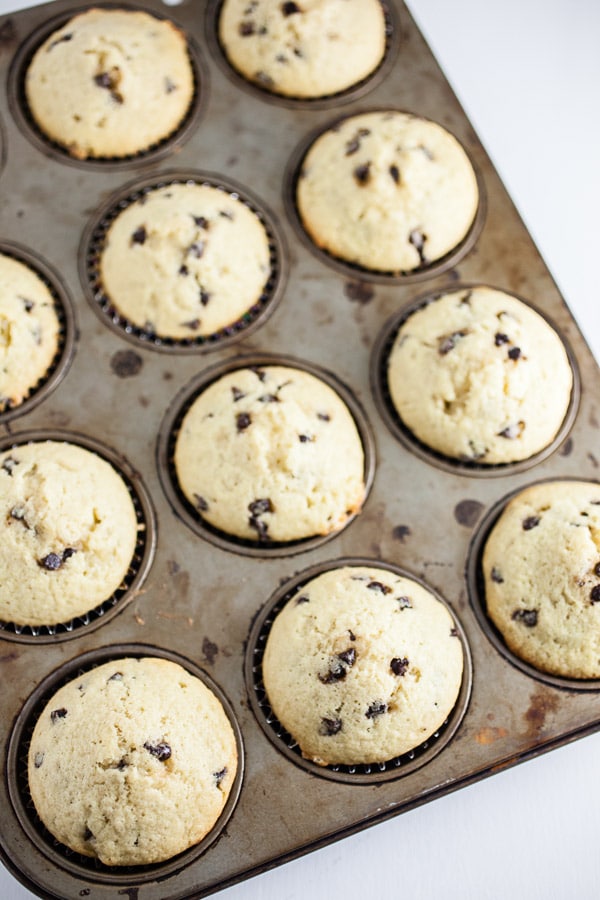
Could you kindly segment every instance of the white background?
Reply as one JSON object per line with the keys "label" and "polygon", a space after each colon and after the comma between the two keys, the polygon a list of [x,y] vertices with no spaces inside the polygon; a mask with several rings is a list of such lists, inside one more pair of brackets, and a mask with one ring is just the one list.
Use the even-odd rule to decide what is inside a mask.
{"label": "white background", "polygon": [[[600,301],[598,267],[600,252],[600,0],[413,0],[409,4],[517,206],[595,354],[600,360]],[[600,733],[531,761],[222,892],[218,900],[348,900],[361,897],[391,900],[596,900],[600,897]],[[0,900],[33,897],[0,866]],[[22,0],[0,0],[0,14],[30,5]]]}

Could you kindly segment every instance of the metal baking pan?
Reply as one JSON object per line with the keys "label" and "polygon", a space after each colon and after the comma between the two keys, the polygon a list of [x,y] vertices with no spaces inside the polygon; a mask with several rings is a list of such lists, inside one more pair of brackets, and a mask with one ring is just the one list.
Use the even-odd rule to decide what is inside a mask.
{"label": "metal baking pan", "polygon": [[[282,100],[247,84],[229,70],[216,39],[217,0],[168,8],[158,0],[136,5],[175,20],[188,33],[198,88],[194,107],[179,134],[146,154],[119,162],[72,160],[36,132],[24,107],[21,80],[28,53],[50,24],[83,7],[81,2],[59,1],[8,16],[0,25],[0,138],[0,240],[3,249],[27,260],[41,271],[62,310],[63,343],[49,380],[23,406],[0,416],[2,448],[42,437],[67,437],[108,456],[123,471],[146,529],[124,590],[86,617],[52,628],[0,627],[0,672],[5,689],[0,694],[3,779],[0,788],[0,857],[15,876],[40,897],[170,900],[199,897],[600,728],[597,683],[548,678],[513,659],[488,623],[481,601],[477,559],[485,533],[505,498],[525,484],[548,478],[596,478],[598,426],[591,404],[600,386],[600,372],[566,305],[478,139],[402,1],[388,0],[388,54],[377,73],[353,91],[312,103]],[[62,677],[121,651],[152,652],[184,660],[193,671],[200,669],[226,700],[239,729],[244,765],[239,791],[212,842],[155,870],[113,870],[67,853],[45,833],[29,803],[23,766],[32,712]],[[391,767],[332,772],[305,765],[270,718],[256,660],[270,611],[306,577],[338,560],[366,559],[402,569],[432,587],[452,609],[470,660],[457,709],[429,745]],[[368,497],[363,511],[335,536],[286,548],[247,547],[202,531],[172,485],[168,434],[193,391],[216,371],[243,360],[257,365],[275,356],[326,373],[347,397],[368,448]],[[397,427],[380,384],[381,356],[394,321],[421,299],[446,287],[482,282],[516,293],[552,320],[568,347],[577,381],[567,422],[551,450],[524,464],[483,469],[449,463],[413,444]],[[307,137],[342,115],[391,105],[438,120],[461,140],[476,167],[483,195],[475,229],[459,252],[430,270],[393,278],[337,264],[312,248],[297,223],[290,184]],[[249,320],[213,339],[183,346],[162,345],[116,317],[95,279],[94,255],[114,205],[153,185],[193,176],[238,192],[263,216],[271,236],[273,270],[268,294]]]}

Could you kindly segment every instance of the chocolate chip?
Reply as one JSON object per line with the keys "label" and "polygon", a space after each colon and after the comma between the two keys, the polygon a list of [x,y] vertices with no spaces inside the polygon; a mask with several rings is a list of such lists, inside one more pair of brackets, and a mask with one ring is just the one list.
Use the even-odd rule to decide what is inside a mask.
{"label": "chocolate chip", "polygon": [[412,603],[409,597],[405,596],[402,596],[396,599],[401,609],[412,608]]}
{"label": "chocolate chip", "polygon": [[36,752],[34,758],[34,767],[39,769],[42,765],[44,760],[44,752]]}
{"label": "chocolate chip", "polygon": [[195,507],[201,512],[208,511],[209,505],[205,498],[195,492],[194,494]]}
{"label": "chocolate chip", "polygon": [[508,352],[508,356],[511,360],[515,360],[515,361],[519,359],[521,355],[521,351],[519,347],[512,347]]}
{"label": "chocolate chip", "polygon": [[408,669],[409,665],[409,660],[406,658],[393,658],[390,662],[390,667],[393,673],[397,676],[404,676]]}
{"label": "chocolate chip", "polygon": [[207,305],[212,295],[201,287],[200,288],[200,301],[203,306]]}
{"label": "chocolate chip", "polygon": [[279,402],[279,399],[277,395],[270,393],[262,395],[258,398],[259,402],[266,403]]}
{"label": "chocolate chip", "polygon": [[205,229],[203,230],[208,230],[210,226],[210,222],[206,217],[202,216],[193,216],[194,223],[200,228]]}
{"label": "chocolate chip", "polygon": [[193,331],[196,331],[200,328],[201,320],[197,318],[194,319],[190,320],[180,323],[182,327],[185,327]]}
{"label": "chocolate chip", "polygon": [[224,779],[228,772],[228,768],[226,766],[219,770],[213,773],[213,777],[216,785],[218,788]]}
{"label": "chocolate chip", "polygon": [[86,826],[83,833],[83,839],[85,842],[89,842],[90,840],[94,839],[94,835],[92,831]]}
{"label": "chocolate chip", "polygon": [[239,33],[242,37],[254,35],[256,29],[254,21],[249,21],[240,23],[239,28]]}
{"label": "chocolate chip", "polygon": [[239,433],[245,430],[250,426],[251,422],[251,417],[249,413],[239,413],[236,417],[236,426],[238,433]]}
{"label": "chocolate chip", "polygon": [[38,561],[38,565],[39,565],[47,570],[52,571],[58,570],[62,565],[62,556],[52,552],[47,555]]}
{"label": "chocolate chip", "polygon": [[231,390],[233,397],[233,401],[236,402],[246,396],[246,395],[243,391],[235,386],[232,386]]}
{"label": "chocolate chip", "polygon": [[330,420],[330,415],[326,413],[318,412],[317,414],[317,418],[322,421],[327,422],[331,421]]}
{"label": "chocolate chip", "polygon": [[309,596],[305,594],[300,594],[296,599],[295,603],[298,605],[310,602],[310,600]]}
{"label": "chocolate chip", "polygon": [[504,583],[504,579],[498,569],[493,566],[490,573],[491,580],[497,583]]}
{"label": "chocolate chip", "polygon": [[392,178],[397,185],[400,181],[400,172],[398,167],[393,163],[389,168],[389,172]]}
{"label": "chocolate chip", "polygon": [[337,718],[336,719],[324,717],[321,720],[321,724],[319,730],[319,734],[323,736],[334,736],[342,730],[342,720]]}
{"label": "chocolate chip", "polygon": [[353,172],[354,177],[357,183],[361,186],[363,186],[367,184],[370,178],[370,167],[371,163],[367,162],[356,167]]}
{"label": "chocolate chip", "polygon": [[61,43],[71,41],[73,37],[73,33],[67,33],[55,39],[48,47],[46,52],[50,52],[55,46]]}
{"label": "chocolate chip", "polygon": [[503,437],[507,439],[518,439],[521,435],[525,427],[525,422],[521,420],[517,423],[510,425],[501,430],[498,434],[498,436]]}
{"label": "chocolate chip", "polygon": [[592,604],[600,602],[600,585],[595,585],[592,589],[590,593],[590,599]]}
{"label": "chocolate chip", "polygon": [[165,90],[166,93],[169,94],[177,90],[178,87],[176,83],[171,80],[167,75],[164,80]]}
{"label": "chocolate chip", "polygon": [[339,661],[332,661],[332,662],[326,675],[317,674],[319,681],[324,684],[330,684],[345,679],[347,672],[346,667]]}
{"label": "chocolate chip", "polygon": [[302,443],[314,442],[315,439],[314,436],[310,436],[305,434],[299,434],[299,441]]}
{"label": "chocolate chip", "polygon": [[123,673],[119,671],[117,671],[107,679],[107,682],[114,681],[122,681],[123,679]]}
{"label": "chocolate chip", "polygon": [[274,511],[274,507],[271,500],[268,498],[264,498],[260,499],[257,499],[253,501],[247,506],[252,515],[258,516],[264,513]]}
{"label": "chocolate chip", "polygon": [[368,589],[381,592],[383,594],[388,594],[392,592],[392,588],[376,580],[371,580],[366,586]]}
{"label": "chocolate chip", "polygon": [[505,334],[499,332],[495,334],[494,339],[495,346],[499,347],[504,344],[509,342],[509,337]]}
{"label": "chocolate chip", "polygon": [[110,89],[112,86],[112,78],[108,72],[103,72],[94,76],[94,81],[97,86],[104,88]]}
{"label": "chocolate chip", "polygon": [[142,225],[136,229],[133,233],[131,237],[132,244],[139,244],[143,245],[147,237],[147,233],[146,228]]}
{"label": "chocolate chip", "polygon": [[450,636],[453,637],[459,637],[459,633],[457,628],[456,627],[452,627],[450,630]]}
{"label": "chocolate chip", "polygon": [[255,79],[261,84],[265,87],[270,88],[274,87],[275,83],[273,78],[269,74],[262,71],[258,71],[255,75]]}
{"label": "chocolate chip", "polygon": [[424,251],[424,246],[427,239],[423,232],[418,229],[414,229],[410,232],[408,240],[414,246],[418,253],[421,266],[427,263]]}
{"label": "chocolate chip", "polygon": [[301,12],[301,10],[297,3],[290,1],[282,3],[281,8],[282,14],[286,17]]}
{"label": "chocolate chip", "polygon": [[220,210],[219,212],[219,216],[230,220],[234,220],[234,213],[228,210]]}
{"label": "chocolate chip", "polygon": [[50,714],[51,722],[54,723],[59,719],[66,717],[68,712],[66,708],[62,707],[52,711]]}
{"label": "chocolate chip", "polygon": [[353,666],[356,660],[356,652],[355,648],[348,648],[348,649],[338,654],[338,658],[349,667]]}
{"label": "chocolate chip", "polygon": [[15,466],[19,464],[18,460],[11,456],[4,458],[2,465],[2,469],[8,473],[8,475],[12,476]]}
{"label": "chocolate chip", "polygon": [[28,299],[24,298],[20,298],[24,304],[24,308],[27,313],[29,313],[33,310],[35,306],[34,302]]}
{"label": "chocolate chip", "polygon": [[170,745],[165,742],[160,742],[153,744],[147,740],[143,746],[147,751],[161,762],[168,760],[171,756],[172,751]]}
{"label": "chocolate chip", "polygon": [[267,374],[264,370],[257,366],[249,366],[250,370],[256,375],[261,382],[263,382],[266,380]]}
{"label": "chocolate chip", "polygon": [[440,336],[438,339],[438,353],[441,355],[445,355],[449,352],[454,349],[459,340],[468,334],[468,332],[464,330],[456,331],[448,335]]}
{"label": "chocolate chip", "polygon": [[188,247],[186,251],[188,255],[192,255],[199,260],[203,255],[205,247],[205,243],[201,241],[197,241],[199,242],[194,242]]}
{"label": "chocolate chip", "polygon": [[540,522],[540,516],[529,516],[522,521],[522,526],[523,530],[527,531],[532,529],[536,527]]}
{"label": "chocolate chip", "polygon": [[189,275],[189,271],[188,267],[184,264],[182,264],[178,270],[178,274],[182,276],[187,276]]}
{"label": "chocolate chip", "polygon": [[[16,506],[11,509],[9,514],[11,518],[20,521],[24,521],[26,513],[26,508],[22,505]],[[25,521],[24,524],[28,524]]]}
{"label": "chocolate chip", "polygon": [[359,150],[361,141],[362,138],[371,134],[370,129],[360,128],[356,133],[354,137],[349,140],[346,144],[346,156],[352,155]]}
{"label": "chocolate chip", "polygon": [[511,618],[515,621],[521,621],[528,627],[533,627],[537,625],[538,618],[538,614],[537,610],[531,610],[517,609],[512,614]]}
{"label": "chocolate chip", "polygon": [[596,564],[594,568],[594,574],[598,576],[600,576],[600,562]]}
{"label": "chocolate chip", "polygon": [[381,701],[377,700],[371,703],[366,712],[365,715],[367,718],[372,719],[377,717],[387,712],[387,704]]}

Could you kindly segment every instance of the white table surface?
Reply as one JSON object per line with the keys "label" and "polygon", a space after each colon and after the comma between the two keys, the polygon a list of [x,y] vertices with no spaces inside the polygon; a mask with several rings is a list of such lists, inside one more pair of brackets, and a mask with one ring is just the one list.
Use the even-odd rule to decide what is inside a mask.
{"label": "white table surface", "polygon": [[[598,274],[600,242],[600,0],[408,0],[411,9],[498,170],[593,351],[600,360],[600,290]],[[563,747],[221,892],[218,900],[345,900],[359,897],[392,900],[598,900],[600,896],[600,733]],[[33,897],[0,866],[0,900],[18,900]],[[0,0],[0,14],[33,5],[23,0]]]}

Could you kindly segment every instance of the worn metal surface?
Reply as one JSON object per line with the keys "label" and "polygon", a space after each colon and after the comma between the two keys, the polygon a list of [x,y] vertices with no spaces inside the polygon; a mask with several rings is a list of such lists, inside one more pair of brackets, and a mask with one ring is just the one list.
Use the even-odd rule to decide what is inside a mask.
{"label": "worn metal surface", "polygon": [[[103,442],[123,460],[126,472],[145,486],[156,514],[154,557],[148,574],[116,614],[64,633],[36,635],[0,631],[0,708],[3,779],[0,787],[1,853],[9,868],[39,896],[165,900],[198,896],[599,728],[598,684],[562,683],[512,663],[485,628],[477,600],[471,605],[467,582],[476,583],[470,552],[479,524],[505,495],[532,481],[554,477],[598,478],[599,370],[524,226],[459,105],[401,1],[393,2],[393,51],[378,77],[355,96],[312,105],[284,103],[241,84],[219,57],[211,25],[215,3],[186,2],[170,10],[157,0],[138,5],[176,19],[192,35],[200,60],[200,101],[197,117],[179,140],[153,157],[116,164],[71,162],[30,135],[9,67],[33,29],[81,4],[63,0],[10,16],[0,29],[0,112],[3,168],[0,174],[0,240],[18,244],[58,276],[72,304],[77,325],[71,363],[42,400],[2,420],[3,443],[17,441],[22,433],[70,433]],[[245,749],[245,770],[240,796],[223,835],[200,856],[155,874],[96,870],[72,860],[62,866],[61,853],[27,836],[8,794],[19,789],[14,750],[7,750],[13,727],[30,695],[54,670],[87,652],[102,652],[114,644],[141,644],[182,655],[204,669],[225,693],[238,720]],[[462,625],[472,655],[473,681],[468,709],[454,736],[440,752],[396,779],[368,784],[329,780],[296,765],[266,736],[249,704],[244,674],[245,647],[254,619],[282,582],[306,568],[343,557],[367,557],[395,564],[425,580],[445,598]],[[208,367],[244,354],[289,355],[326,368],[345,384],[365,413],[375,440],[375,476],[364,511],[338,536],[289,555],[248,554],[204,538],[181,519],[162,488],[166,477],[157,436],[177,396]],[[373,355],[388,319],[428,290],[482,281],[518,293],[550,318],[570,345],[581,381],[569,431],[553,452],[529,465],[478,471],[444,465],[414,450],[389,427],[373,384]],[[82,285],[86,229],[115,193],[134,180],[189,170],[216,175],[247,188],[273,214],[287,276],[283,294],[270,316],[238,341],[198,348],[196,353],[154,348],[105,324]],[[454,132],[470,153],[485,189],[485,216],[473,246],[448,268],[404,279],[369,277],[330,264],[300,239],[289,209],[288,180],[296,154],[310,132],[344,113],[389,105],[429,116]]]}

